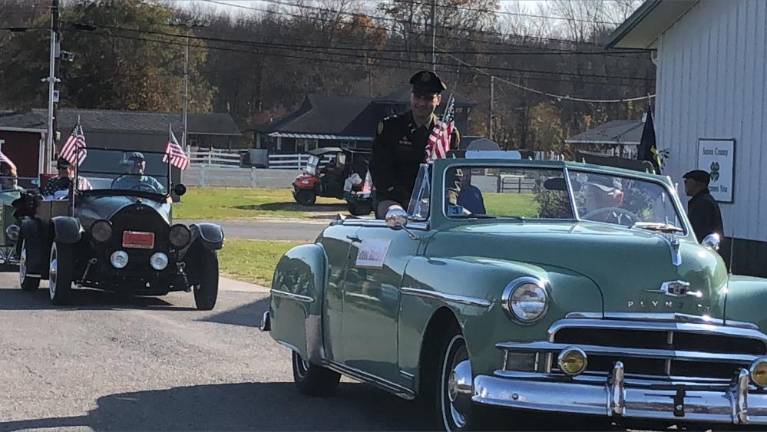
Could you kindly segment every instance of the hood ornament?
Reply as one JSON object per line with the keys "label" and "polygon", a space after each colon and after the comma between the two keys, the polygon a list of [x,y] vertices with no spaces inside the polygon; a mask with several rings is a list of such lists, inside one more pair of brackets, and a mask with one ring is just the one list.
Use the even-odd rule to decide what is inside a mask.
{"label": "hood ornament", "polygon": [[677,280],[679,281],[671,281],[663,282],[659,290],[646,290],[647,292],[663,294],[670,297],[689,297],[702,298],[704,294],[700,291],[692,291],[690,288],[690,283],[688,282]]}

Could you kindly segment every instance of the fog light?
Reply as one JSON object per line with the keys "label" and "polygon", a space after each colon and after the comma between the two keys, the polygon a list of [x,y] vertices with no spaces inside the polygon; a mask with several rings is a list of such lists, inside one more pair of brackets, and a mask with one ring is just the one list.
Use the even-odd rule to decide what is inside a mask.
{"label": "fog light", "polygon": [[6,228],[5,233],[9,240],[14,242],[18,240],[20,229],[21,228],[17,225],[13,224]]}
{"label": "fog light", "polygon": [[167,255],[161,252],[158,252],[153,254],[150,258],[150,264],[153,269],[160,271],[166,268],[168,264],[168,259]]}
{"label": "fog light", "polygon": [[760,357],[755,360],[751,365],[749,370],[751,379],[756,386],[763,387],[767,387],[767,357]]}
{"label": "fog light", "polygon": [[189,229],[185,225],[178,224],[171,226],[169,233],[169,240],[171,244],[176,248],[181,248],[185,246],[190,242],[191,238],[191,233]]}
{"label": "fog light", "polygon": [[505,362],[505,370],[512,371],[518,371],[533,372],[536,368],[536,359],[537,353],[521,353],[507,352]]}
{"label": "fog light", "polygon": [[106,242],[111,238],[112,234],[112,227],[109,221],[104,220],[100,220],[93,223],[91,227],[91,237],[98,242]]}
{"label": "fog light", "polygon": [[587,357],[584,351],[575,347],[567,347],[558,355],[558,365],[562,372],[570,376],[574,376],[583,372],[587,366]]}
{"label": "fog light", "polygon": [[110,259],[111,264],[116,268],[119,269],[125,268],[129,262],[128,255],[125,251],[116,251],[111,254]]}

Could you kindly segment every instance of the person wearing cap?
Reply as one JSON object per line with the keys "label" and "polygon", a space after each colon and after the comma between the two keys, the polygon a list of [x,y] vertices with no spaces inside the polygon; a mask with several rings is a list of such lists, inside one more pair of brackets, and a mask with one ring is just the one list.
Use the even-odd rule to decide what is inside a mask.
{"label": "person wearing cap", "polygon": [[6,162],[0,162],[0,190],[4,192],[9,191],[15,191],[24,190],[24,188],[18,185],[18,179],[17,170],[15,166],[10,164]]}
{"label": "person wearing cap", "polygon": [[583,217],[588,220],[625,225],[630,225],[636,221],[630,216],[630,212],[622,209],[624,198],[623,186],[618,178],[605,175],[589,174],[588,179],[580,185],[584,200]]}
{"label": "person wearing cap", "polygon": [[[44,199],[54,199],[63,198],[67,196],[72,185],[75,174],[75,168],[65,159],[60,157],[57,160],[56,166],[58,171],[57,176],[49,180],[44,188],[41,189],[41,194]],[[78,182],[78,190],[88,190],[92,188],[91,183],[84,177],[79,177]]]}
{"label": "person wearing cap", "polygon": [[702,240],[709,234],[716,233],[722,237],[724,233],[720,209],[717,202],[710,193],[708,187],[710,180],[710,176],[708,172],[701,170],[692,170],[683,175],[686,195],[692,198],[688,201],[688,217],[698,240]]}
{"label": "person wearing cap", "polygon": [[138,152],[133,152],[127,155],[127,161],[128,173],[114,179],[111,186],[112,189],[139,190],[150,192],[163,193],[165,188],[154,177],[145,175],[146,163],[143,153]]}
{"label": "person wearing cap", "polygon": [[[434,112],[442,100],[441,93],[446,89],[446,85],[435,73],[428,71],[419,71],[411,77],[410,82],[412,86],[409,111],[388,117],[379,122],[373,148],[370,170],[378,202],[376,217],[383,219],[389,207],[395,204],[407,209],[410,200],[420,165],[425,161],[425,150],[430,135],[438,119]],[[455,128],[451,140],[451,148],[457,148],[460,136]]]}

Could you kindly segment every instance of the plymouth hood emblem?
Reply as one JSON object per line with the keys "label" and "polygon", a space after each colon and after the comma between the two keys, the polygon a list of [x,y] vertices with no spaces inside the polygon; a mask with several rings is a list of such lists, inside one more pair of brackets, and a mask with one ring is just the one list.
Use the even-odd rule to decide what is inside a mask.
{"label": "plymouth hood emblem", "polygon": [[704,294],[700,291],[695,291],[691,290],[689,282],[681,281],[667,281],[669,282],[664,282],[658,290],[647,290],[647,292],[660,293],[672,297],[689,297],[702,298]]}

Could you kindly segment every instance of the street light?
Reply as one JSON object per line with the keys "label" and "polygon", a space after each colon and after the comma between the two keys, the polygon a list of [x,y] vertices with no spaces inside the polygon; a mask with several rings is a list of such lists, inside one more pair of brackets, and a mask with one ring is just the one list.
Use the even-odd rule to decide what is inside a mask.
{"label": "street light", "polygon": [[183,119],[182,148],[186,151],[187,149],[188,111],[188,69],[190,45],[190,32],[192,28],[200,28],[207,27],[209,24],[201,20],[191,18],[186,20],[176,19],[169,23],[170,26],[180,27],[184,27],[186,39],[184,69],[184,85],[183,108]]}

